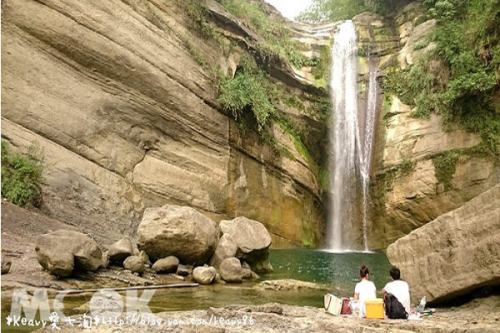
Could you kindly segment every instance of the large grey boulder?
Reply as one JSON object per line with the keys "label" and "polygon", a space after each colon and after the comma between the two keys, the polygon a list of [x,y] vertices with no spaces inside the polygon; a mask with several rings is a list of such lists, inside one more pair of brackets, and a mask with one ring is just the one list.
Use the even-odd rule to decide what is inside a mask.
{"label": "large grey boulder", "polygon": [[166,205],[160,208],[146,208],[143,218],[138,228],[138,244],[140,249],[145,251],[153,261],[172,255],[187,264],[203,264],[207,262],[214,252],[219,237],[220,231],[215,222],[198,212],[193,208],[173,205]]}
{"label": "large grey boulder", "polygon": [[215,250],[214,254],[210,260],[209,264],[217,269],[219,269],[221,263],[224,259],[229,258],[235,257],[237,253],[238,249],[237,245],[230,234],[224,234],[220,239]]}
{"label": "large grey boulder", "polygon": [[74,269],[85,271],[95,271],[102,265],[102,253],[96,242],[86,235],[79,232],[68,230],[60,230],[39,236],[36,240],[35,249],[38,261],[42,267],[50,272],[50,274],[60,277],[66,277],[72,274]]}
{"label": "large grey boulder", "polygon": [[129,270],[135,273],[143,273],[145,270],[145,266],[143,260],[138,256],[130,256],[124,260],[123,265],[124,268]]}
{"label": "large grey boulder", "polygon": [[127,236],[119,241],[111,245],[108,250],[108,257],[110,261],[118,264],[122,264],[125,259],[130,256],[134,254],[134,250],[133,247],[132,242],[128,236]]}
{"label": "large grey boulder", "polygon": [[156,261],[152,267],[153,270],[158,273],[172,273],[177,271],[177,268],[179,264],[179,259],[174,256],[169,256],[169,257]]}
{"label": "large grey boulder", "polygon": [[219,269],[221,277],[224,281],[234,283],[241,283],[243,278],[243,271],[241,263],[239,259],[235,258],[228,258],[224,259],[220,265],[220,269]]}
{"label": "large grey boulder", "polygon": [[215,279],[217,272],[215,268],[213,267],[196,267],[193,271],[193,280],[198,283],[203,285],[207,285],[212,283]]}
{"label": "large grey boulder", "polygon": [[269,249],[272,241],[269,233],[263,224],[257,221],[249,219],[245,217],[238,217],[232,220],[222,220],[219,225],[224,235],[229,234],[238,247],[236,258],[241,259],[249,263],[254,271],[261,272],[265,272],[272,271],[272,267],[269,262]]}
{"label": "large grey boulder", "polygon": [[465,294],[481,286],[500,284],[500,184],[471,200],[461,207],[443,215],[398,240],[389,246],[387,250],[387,255],[391,263],[399,267],[401,271],[403,279],[409,283],[413,303],[425,295],[428,301],[441,301]]}

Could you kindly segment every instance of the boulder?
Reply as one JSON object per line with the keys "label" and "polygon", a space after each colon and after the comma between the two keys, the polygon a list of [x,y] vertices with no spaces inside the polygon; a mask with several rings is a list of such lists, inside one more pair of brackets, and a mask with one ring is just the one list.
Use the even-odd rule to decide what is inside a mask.
{"label": "boulder", "polygon": [[249,263],[254,271],[261,272],[267,272],[272,271],[272,267],[269,263],[268,259],[269,255],[269,248],[271,245],[271,236],[263,224],[257,221],[249,219],[245,217],[238,217],[232,220],[224,220],[220,222],[220,227],[224,235],[227,234],[231,236],[238,248],[236,255],[236,258],[241,259]]}
{"label": "boulder", "polygon": [[38,261],[43,268],[47,270],[53,275],[60,277],[67,277],[76,269],[84,271],[96,271],[102,264],[102,253],[96,242],[86,235],[72,230],[60,230],[39,236],[36,240],[35,249]]}
{"label": "boulder", "polygon": [[242,262],[242,275],[243,279],[253,279],[256,275],[258,278],[258,275],[252,271],[250,265],[246,262]]}
{"label": "boulder", "polygon": [[193,280],[198,283],[203,285],[207,285],[212,283],[215,279],[217,272],[215,268],[213,267],[209,267],[205,266],[203,267],[196,267],[193,271]]}
{"label": "boulder", "polygon": [[391,263],[399,267],[403,278],[409,283],[413,302],[417,302],[422,296],[426,296],[428,302],[438,302],[466,294],[482,286],[500,284],[500,217],[500,184],[469,201],[461,207],[443,215],[398,240],[389,246],[387,250],[387,255]]}
{"label": "boulder", "polygon": [[179,264],[177,268],[177,270],[176,274],[182,276],[189,276],[193,271],[193,267],[189,265],[185,265]]}
{"label": "boulder", "polygon": [[217,269],[219,269],[221,263],[224,259],[229,258],[235,257],[238,249],[238,247],[230,234],[224,234],[220,239],[215,250],[214,254],[210,260],[209,264]]}
{"label": "boulder", "polygon": [[102,256],[101,268],[105,269],[109,268],[110,265],[108,253],[107,251],[103,253]]}
{"label": "boulder", "polygon": [[142,273],[146,270],[145,269],[144,263],[139,256],[130,256],[124,260],[123,265],[124,268],[131,271],[135,273]]}
{"label": "boulder", "polygon": [[139,256],[146,266],[147,265],[151,265],[151,261],[150,263],[149,257],[145,251],[140,251]]}
{"label": "boulder", "polygon": [[179,259],[174,256],[169,256],[169,257],[162,259],[159,260],[154,263],[152,267],[153,270],[158,273],[171,273],[176,272],[177,268],[179,264]]}
{"label": "boulder", "polygon": [[128,236],[115,243],[110,246],[108,250],[108,257],[111,262],[116,263],[121,265],[126,258],[134,254],[133,244]]}
{"label": "boulder", "polygon": [[166,205],[160,208],[146,208],[143,218],[138,228],[138,244],[140,249],[145,251],[152,260],[157,260],[168,256],[173,255],[183,262],[191,264],[205,264],[213,254],[218,240],[220,231],[215,222],[198,212],[193,208],[173,205]]}
{"label": "boulder", "polygon": [[221,277],[224,281],[234,283],[241,283],[243,278],[243,270],[239,259],[235,258],[228,258],[224,259],[220,265],[220,269],[219,269]]}
{"label": "boulder", "polygon": [[11,266],[11,261],[7,261],[3,258],[2,257],[1,268],[1,275],[8,274],[10,270]]}

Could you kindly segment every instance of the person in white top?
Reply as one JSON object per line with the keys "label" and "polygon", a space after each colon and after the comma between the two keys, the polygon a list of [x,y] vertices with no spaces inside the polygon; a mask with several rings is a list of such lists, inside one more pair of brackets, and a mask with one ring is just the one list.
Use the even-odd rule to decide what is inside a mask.
{"label": "person in white top", "polygon": [[404,307],[407,313],[410,314],[410,297],[409,286],[407,282],[400,279],[401,274],[399,268],[394,265],[390,270],[390,275],[393,281],[386,284],[382,291],[384,298],[387,293],[393,294]]}
{"label": "person in white top", "polygon": [[359,317],[362,318],[366,316],[365,300],[371,298],[376,298],[376,288],[373,282],[368,280],[370,276],[368,267],[362,264],[360,271],[361,281],[355,285],[355,289],[354,300],[358,300],[359,312]]}

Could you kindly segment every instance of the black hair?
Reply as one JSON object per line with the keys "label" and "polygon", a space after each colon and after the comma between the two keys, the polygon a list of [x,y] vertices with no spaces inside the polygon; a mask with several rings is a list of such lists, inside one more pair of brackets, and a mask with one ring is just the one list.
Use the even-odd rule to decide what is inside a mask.
{"label": "black hair", "polygon": [[390,276],[395,280],[399,280],[400,278],[400,269],[398,267],[394,266],[392,266],[390,270]]}
{"label": "black hair", "polygon": [[360,269],[360,274],[361,278],[367,277],[365,276],[369,274],[369,270],[368,267],[363,264]]}

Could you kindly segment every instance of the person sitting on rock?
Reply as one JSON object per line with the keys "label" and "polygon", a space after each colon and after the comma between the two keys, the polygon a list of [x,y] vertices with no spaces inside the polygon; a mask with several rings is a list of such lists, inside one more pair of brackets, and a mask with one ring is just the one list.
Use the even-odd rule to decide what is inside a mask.
{"label": "person sitting on rock", "polygon": [[400,270],[397,266],[392,266],[390,270],[390,275],[393,281],[389,282],[385,286],[382,290],[385,299],[386,294],[389,293],[393,294],[397,299],[404,307],[407,313],[410,314],[410,297],[409,286],[407,282],[400,279]]}
{"label": "person sitting on rock", "polygon": [[360,273],[361,281],[355,285],[355,289],[354,300],[358,300],[359,313],[359,317],[362,318],[366,316],[365,300],[371,298],[376,298],[376,288],[373,282],[369,280],[370,275],[368,267],[363,264],[360,269]]}

